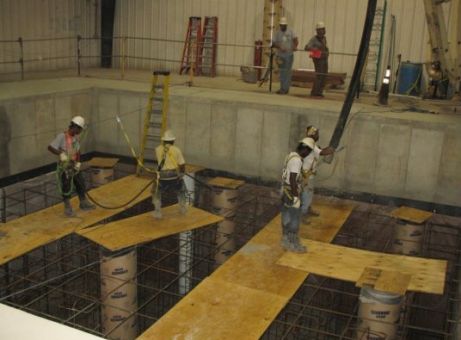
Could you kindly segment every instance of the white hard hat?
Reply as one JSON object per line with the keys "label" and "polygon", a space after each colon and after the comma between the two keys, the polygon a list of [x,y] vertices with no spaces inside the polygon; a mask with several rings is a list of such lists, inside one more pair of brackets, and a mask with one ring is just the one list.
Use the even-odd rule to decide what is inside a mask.
{"label": "white hard hat", "polygon": [[320,29],[325,28],[325,25],[323,21],[319,21],[318,23],[317,21],[316,28],[316,29]]}
{"label": "white hard hat", "polygon": [[175,141],[176,138],[171,130],[166,130],[163,135],[161,139],[163,141]]}
{"label": "white hard hat", "polygon": [[315,145],[315,140],[313,138],[307,137],[303,139],[299,142],[307,146],[312,149],[314,149]]}
{"label": "white hard hat", "polygon": [[85,128],[85,121],[83,117],[81,116],[76,116],[72,118],[71,122],[80,127],[83,129]]}
{"label": "white hard hat", "polygon": [[279,24],[282,25],[287,25],[287,21],[286,17],[281,17],[279,21]]}

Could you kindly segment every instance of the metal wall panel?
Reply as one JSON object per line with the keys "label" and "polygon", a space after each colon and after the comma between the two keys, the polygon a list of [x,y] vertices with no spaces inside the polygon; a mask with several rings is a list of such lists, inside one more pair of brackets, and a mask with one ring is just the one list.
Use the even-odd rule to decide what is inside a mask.
{"label": "metal wall panel", "polygon": [[[96,37],[99,32],[99,22],[97,13],[99,9],[99,0],[1,0],[0,5],[0,40],[16,40],[21,36],[24,40],[24,49],[25,71],[47,70],[69,68],[76,68],[76,38],[78,34],[84,37]],[[19,42],[0,43],[0,61],[17,61],[20,57]],[[82,40],[81,45],[81,54],[90,55],[96,56],[99,52],[99,42],[95,40]],[[0,64],[0,73],[16,73],[20,70],[19,63],[13,64]],[[97,65],[99,62],[98,58],[86,58],[82,60],[83,65]],[[54,38],[49,40],[36,41],[36,39]]]}

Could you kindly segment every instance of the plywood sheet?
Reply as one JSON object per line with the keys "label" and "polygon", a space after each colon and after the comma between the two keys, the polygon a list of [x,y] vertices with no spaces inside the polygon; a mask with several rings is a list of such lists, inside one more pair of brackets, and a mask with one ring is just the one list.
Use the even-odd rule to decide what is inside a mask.
{"label": "plywood sheet", "polygon": [[237,189],[245,183],[243,180],[239,180],[230,178],[220,177],[216,177],[208,181],[208,185],[215,186],[228,189]]}
{"label": "plywood sheet", "polygon": [[287,299],[283,297],[221,280],[211,276],[203,281],[187,295],[171,310],[139,337],[138,340],[171,339],[183,340],[188,339],[217,339],[224,340],[247,339],[258,339],[272,322],[273,316],[278,314],[281,309],[285,306]]}
{"label": "plywood sheet", "polygon": [[186,173],[187,173],[191,174],[196,173],[205,169],[205,167],[198,165],[190,164],[186,164]]}
{"label": "plywood sheet", "polygon": [[372,267],[387,271],[394,271],[411,275],[411,280],[407,289],[411,291],[438,294],[443,294],[447,261],[380,253],[335,245],[309,240],[302,240],[303,244],[307,246],[308,252],[304,254],[285,253],[277,262],[278,264],[311,273],[342,280],[356,282],[360,279],[362,273],[366,267]]}
{"label": "plywood sheet", "polygon": [[[280,246],[281,233],[280,216],[277,216],[243,247],[150,328],[139,339],[259,339],[304,281],[308,275],[305,271],[277,265],[277,261],[284,252]],[[353,205],[331,200],[316,200],[315,208],[321,212],[321,216],[308,225],[302,225],[301,235],[310,235],[320,240],[331,241],[353,209]]]}
{"label": "plywood sheet", "polygon": [[367,285],[377,290],[402,295],[404,295],[407,290],[411,280],[411,275],[393,271],[382,270],[377,268],[366,267],[362,273],[360,279],[356,282],[356,286],[361,287]]}
{"label": "plywood sheet", "polygon": [[175,205],[162,209],[163,219],[155,219],[150,212],[117,221],[103,225],[77,231],[77,233],[110,250],[114,251],[150,241],[174,234],[206,226],[222,221],[223,217],[214,215],[203,210],[191,207],[185,215],[180,214],[178,205]]}
{"label": "plywood sheet", "polygon": [[[91,226],[128,208],[128,207],[112,210],[108,210],[97,207],[94,211],[81,211],[78,207],[78,199],[74,197],[71,201],[77,215],[75,218],[68,218],[63,215],[63,205],[59,204],[25,216],[4,224],[0,228],[0,265],[5,263],[34,249],[61,238],[77,230]],[[109,206],[115,206],[126,202],[137,194],[149,183],[149,179],[133,176],[128,176],[112,182],[90,191],[90,194],[98,201]],[[133,202],[129,205],[131,206],[147,198],[151,195],[148,188]]]}
{"label": "plywood sheet", "polygon": [[390,216],[406,221],[420,224],[432,217],[433,213],[431,212],[426,211],[408,207],[404,206],[401,207],[394,210],[390,213]]}
{"label": "plywood sheet", "polygon": [[91,167],[104,168],[113,168],[119,160],[118,158],[109,158],[99,157],[95,157],[90,160],[91,161],[86,162],[87,166]]}

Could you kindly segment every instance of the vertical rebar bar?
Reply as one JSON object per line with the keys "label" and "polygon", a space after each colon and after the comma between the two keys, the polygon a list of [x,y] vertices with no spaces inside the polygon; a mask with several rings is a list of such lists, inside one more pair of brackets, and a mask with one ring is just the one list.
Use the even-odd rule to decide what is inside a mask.
{"label": "vertical rebar bar", "polygon": [[21,80],[24,80],[24,50],[23,41],[22,37],[19,37],[18,40],[20,51],[20,58],[18,62],[19,62],[21,71]]}
{"label": "vertical rebar bar", "polygon": [[81,57],[80,42],[82,38],[80,35],[77,35],[77,68],[78,76],[82,75],[81,74]]}

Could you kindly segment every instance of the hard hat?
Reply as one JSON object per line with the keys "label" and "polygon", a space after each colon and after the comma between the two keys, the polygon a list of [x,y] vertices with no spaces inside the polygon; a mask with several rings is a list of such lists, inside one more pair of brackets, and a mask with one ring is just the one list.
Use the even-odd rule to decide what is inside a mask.
{"label": "hard hat", "polygon": [[303,139],[299,142],[307,146],[312,149],[314,149],[315,145],[315,140],[313,138],[307,137]]}
{"label": "hard hat", "polygon": [[325,27],[325,25],[323,21],[319,21],[318,23],[317,21],[316,28],[317,29],[324,29]]}
{"label": "hard hat", "polygon": [[318,130],[319,129],[314,126],[308,126],[307,129],[306,133],[306,137],[314,137],[318,131]]}
{"label": "hard hat", "polygon": [[175,141],[176,138],[171,130],[166,130],[163,135],[161,139],[163,141]]}
{"label": "hard hat", "polygon": [[279,24],[282,25],[287,25],[287,21],[286,17],[281,17],[279,21]]}
{"label": "hard hat", "polygon": [[83,129],[85,128],[85,121],[83,117],[81,116],[76,116],[72,118],[71,122],[80,127]]}

